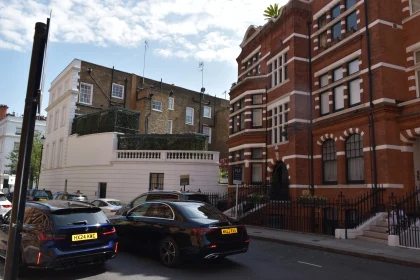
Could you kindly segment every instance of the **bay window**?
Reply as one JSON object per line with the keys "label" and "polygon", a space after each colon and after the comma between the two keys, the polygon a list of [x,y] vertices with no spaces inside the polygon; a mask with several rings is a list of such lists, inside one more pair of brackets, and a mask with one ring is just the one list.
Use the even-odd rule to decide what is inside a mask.
{"label": "bay window", "polygon": [[262,123],[263,109],[261,108],[257,108],[259,109],[253,109],[252,112],[252,125],[254,128],[257,127],[262,127]]}

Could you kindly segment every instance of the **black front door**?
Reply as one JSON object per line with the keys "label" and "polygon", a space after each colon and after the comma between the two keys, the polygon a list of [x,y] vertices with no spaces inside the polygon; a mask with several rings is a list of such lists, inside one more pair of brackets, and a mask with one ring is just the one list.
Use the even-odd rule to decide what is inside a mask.
{"label": "black front door", "polygon": [[271,184],[271,194],[270,199],[273,200],[288,200],[289,198],[289,180],[288,171],[286,165],[281,161],[276,164],[276,165],[273,172]]}

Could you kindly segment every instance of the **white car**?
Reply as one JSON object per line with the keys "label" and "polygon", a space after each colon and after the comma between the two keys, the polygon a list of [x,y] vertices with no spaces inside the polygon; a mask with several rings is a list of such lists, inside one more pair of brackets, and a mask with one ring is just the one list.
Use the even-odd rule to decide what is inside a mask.
{"label": "white car", "polygon": [[8,200],[3,192],[0,192],[0,217],[3,218],[3,217],[12,207],[12,203]]}
{"label": "white car", "polygon": [[115,211],[116,213],[123,205],[121,201],[114,199],[109,199],[103,198],[105,199],[97,199],[91,202],[94,205],[100,208],[104,211],[106,215],[115,215]]}

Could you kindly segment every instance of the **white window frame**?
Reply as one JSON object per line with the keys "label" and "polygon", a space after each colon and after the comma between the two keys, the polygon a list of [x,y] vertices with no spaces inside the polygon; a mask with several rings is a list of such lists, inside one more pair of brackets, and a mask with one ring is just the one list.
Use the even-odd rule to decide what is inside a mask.
{"label": "white window frame", "polygon": [[67,108],[68,107],[64,106],[62,108],[62,115],[61,122],[61,126],[64,126],[65,125],[66,115]]}
{"label": "white window frame", "polygon": [[[156,100],[152,100],[152,110],[155,111],[162,112],[162,101]],[[158,103],[160,103],[160,109],[157,109],[155,102]]]}
{"label": "white window frame", "polygon": [[[289,102],[289,98],[284,98],[282,101],[274,106],[270,106],[269,109],[271,112],[271,121],[272,119],[271,128],[271,136],[272,140],[271,143],[274,144],[283,143],[288,142],[288,138],[287,140],[285,135],[284,137],[280,131],[284,132],[287,128],[288,122],[289,120],[285,121],[286,117],[286,113],[290,114],[290,107],[288,106]],[[281,115],[282,122],[280,125],[280,117]],[[288,108],[286,110],[286,103]],[[275,141],[276,137],[277,135],[277,141]],[[276,110],[276,113],[274,113],[274,110]],[[280,113],[280,109],[281,107],[281,111]]]}
{"label": "white window frame", "polygon": [[[114,98],[120,99],[124,99],[124,85],[120,85],[120,84],[113,83],[112,86],[112,92],[111,97]],[[121,88],[121,97],[119,96],[114,95],[114,88]]]}
{"label": "white window frame", "polygon": [[[271,65],[271,71],[270,75],[272,88],[273,88],[282,83],[286,81],[289,78],[286,79],[285,69],[287,65],[286,57],[288,53],[288,49],[287,49],[281,53],[274,59],[270,61]],[[277,65],[277,68],[275,68],[275,61]],[[280,74],[280,69],[281,71],[281,77]],[[280,61],[282,62],[280,66]],[[277,80],[274,78],[277,77]]]}
{"label": "white window frame", "polygon": [[[93,93],[93,85],[91,84],[80,82],[79,91],[79,103],[88,105],[92,105]],[[81,93],[82,95],[81,89],[82,85],[86,86],[90,86],[90,103],[84,102],[83,103],[80,99]]]}
{"label": "white window frame", "polygon": [[[333,104],[334,104],[333,108],[333,112],[336,112],[344,109],[345,108],[344,95],[344,85],[339,85],[341,86],[334,87],[333,90]],[[339,108],[337,108],[337,104],[338,102],[336,100],[336,90],[340,88],[342,91],[342,97],[340,101],[341,103],[342,101],[343,106]]]}
{"label": "white window frame", "polygon": [[[188,107],[186,107],[186,119],[185,123],[188,125],[194,125],[194,108]],[[191,122],[188,122],[188,113],[189,109],[191,113]]]}
{"label": "white window frame", "polygon": [[[329,83],[328,72],[322,75],[320,75],[319,80],[319,87],[321,88],[327,86]],[[326,80],[326,83],[324,84],[323,85],[323,80]]]}
{"label": "white window frame", "polygon": [[[319,97],[320,107],[320,112],[321,116],[322,116],[326,115],[330,113],[329,95],[329,92],[327,91],[325,92],[320,93]],[[324,109],[328,109],[325,111],[324,113]],[[325,97],[326,95],[326,100],[324,99]]]}
{"label": "white window frame", "polygon": [[[204,106],[203,111],[203,117],[207,118],[211,118],[211,107],[209,106]],[[206,116],[206,109],[208,110],[208,114]]]}
{"label": "white window frame", "polygon": [[410,2],[409,3],[410,9],[410,13],[411,15],[416,13],[420,12],[420,9],[416,11],[413,11],[413,0],[409,0]]}
{"label": "white window frame", "polygon": [[173,120],[168,120],[168,121],[167,125],[168,123],[167,130],[167,134],[172,134],[173,128]]}
{"label": "white window frame", "polygon": [[[359,59],[355,59],[357,60],[353,60],[348,63],[348,75],[351,75],[356,73],[360,71],[360,68]],[[352,72],[351,70],[351,66],[354,65],[358,66],[357,67],[357,71]]]}
{"label": "white window frame", "polygon": [[168,100],[168,109],[170,110],[174,110],[174,99],[173,97],[169,97]]}
{"label": "white window frame", "polygon": [[[360,84],[360,78],[359,78],[349,81],[348,86],[348,95],[349,107],[351,107],[357,105],[361,103],[361,99]],[[358,91],[359,98],[358,96],[359,102],[353,103],[352,102],[352,97],[355,93],[352,92],[351,87],[352,84],[355,84],[356,88],[356,91]]]}
{"label": "white window frame", "polygon": [[[211,144],[212,132],[212,131],[211,127],[205,126],[203,126],[202,131],[203,134],[208,136],[208,143]],[[209,129],[208,130],[208,134],[204,132],[205,128]]]}

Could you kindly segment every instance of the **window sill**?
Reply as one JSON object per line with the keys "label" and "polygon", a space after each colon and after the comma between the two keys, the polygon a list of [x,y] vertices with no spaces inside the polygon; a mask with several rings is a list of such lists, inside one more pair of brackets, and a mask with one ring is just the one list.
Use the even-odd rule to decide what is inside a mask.
{"label": "window sill", "polygon": [[186,123],[186,125],[194,126],[193,125],[192,123]]}
{"label": "window sill", "polygon": [[173,108],[169,108],[167,109],[173,111],[175,109]]}
{"label": "window sill", "polygon": [[203,118],[211,119],[211,115],[210,117],[206,116],[203,116]]}
{"label": "window sill", "polygon": [[125,98],[123,97],[111,96],[111,98],[119,99],[123,100]]}
{"label": "window sill", "polygon": [[152,111],[161,112],[162,112],[162,110],[154,109],[152,107]]}
{"label": "window sill", "polygon": [[88,103],[80,102],[81,101],[77,102],[82,105],[92,106],[92,103]]}
{"label": "window sill", "polygon": [[268,93],[282,86],[290,81],[290,79],[288,79],[279,84],[274,87],[270,88],[267,92]]}

